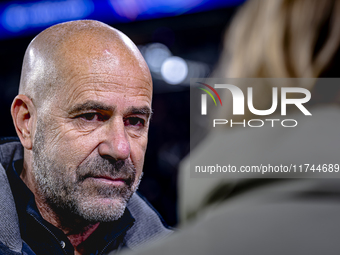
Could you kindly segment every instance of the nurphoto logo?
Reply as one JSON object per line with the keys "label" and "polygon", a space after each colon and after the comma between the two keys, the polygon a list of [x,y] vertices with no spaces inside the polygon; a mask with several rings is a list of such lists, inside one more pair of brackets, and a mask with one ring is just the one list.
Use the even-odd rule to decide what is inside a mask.
{"label": "nurphoto logo", "polygon": [[[221,98],[216,89],[228,89],[232,96],[232,111],[233,115],[245,115],[245,96],[242,90],[235,85],[229,84],[215,84],[214,87],[205,83],[197,82],[198,83],[206,87],[207,88],[198,88],[207,93],[202,95],[201,96],[201,115],[207,115],[208,111],[207,94],[210,96],[216,107],[217,105],[214,95],[208,90],[211,90],[217,97],[221,106],[223,106]],[[295,105],[304,115],[308,116],[312,115],[303,104],[307,103],[311,99],[311,95],[310,91],[304,88],[294,87],[280,87],[281,111],[281,116],[287,116],[287,105]],[[232,127],[238,125],[253,127],[260,127],[264,126],[265,122],[270,122],[273,128],[276,122],[280,122],[283,127],[295,127],[299,123],[294,119],[258,119],[244,120],[241,122],[235,122],[231,119],[213,119],[213,128],[217,125],[224,125],[228,124]],[[250,112],[258,116],[267,116],[274,113],[277,110],[279,98],[279,87],[272,87],[272,106],[268,109],[260,110],[255,108],[253,102],[253,87],[247,87],[247,106]],[[288,94],[299,94],[303,97],[295,98],[289,98]]]}

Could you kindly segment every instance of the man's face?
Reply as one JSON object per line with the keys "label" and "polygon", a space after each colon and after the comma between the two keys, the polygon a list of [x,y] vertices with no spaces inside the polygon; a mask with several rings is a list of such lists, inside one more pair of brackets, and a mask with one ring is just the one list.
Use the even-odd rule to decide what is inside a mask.
{"label": "man's face", "polygon": [[66,85],[56,93],[55,98],[39,113],[33,146],[33,167],[36,190],[39,196],[56,211],[66,216],[71,214],[91,222],[115,220],[121,216],[124,211],[126,203],[138,186],[141,177],[147,141],[148,126],[151,113],[151,98],[152,90],[150,76],[146,71],[130,61],[107,62],[104,58],[89,64],[83,63],[79,64],[73,63],[68,66],[68,72],[64,80]]}

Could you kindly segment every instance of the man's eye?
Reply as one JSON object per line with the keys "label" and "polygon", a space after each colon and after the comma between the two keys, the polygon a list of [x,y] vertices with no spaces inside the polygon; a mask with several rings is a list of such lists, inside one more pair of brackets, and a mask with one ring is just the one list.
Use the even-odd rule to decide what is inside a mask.
{"label": "man's eye", "polygon": [[101,114],[93,112],[91,113],[87,113],[79,115],[78,117],[84,119],[88,121],[98,120],[100,121],[104,120],[104,118]]}
{"label": "man's eye", "polygon": [[125,121],[125,126],[131,125],[132,126],[144,126],[145,121],[143,119],[136,117],[129,117],[131,118],[127,118]]}

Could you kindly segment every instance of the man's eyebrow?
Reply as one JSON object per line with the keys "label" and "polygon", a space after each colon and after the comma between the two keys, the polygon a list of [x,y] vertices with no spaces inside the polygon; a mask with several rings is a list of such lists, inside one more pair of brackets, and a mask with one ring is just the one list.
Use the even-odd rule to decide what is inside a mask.
{"label": "man's eyebrow", "polygon": [[131,114],[142,114],[148,116],[146,117],[150,117],[152,114],[152,109],[146,106],[144,107],[129,107],[127,110],[128,113]]}
{"label": "man's eyebrow", "polygon": [[[71,108],[68,112],[71,116],[72,115],[82,112],[92,110],[96,110],[109,111],[114,112],[116,108],[117,107],[112,106],[108,106],[96,101],[86,101],[86,102],[78,104],[77,104]],[[142,114],[147,116],[148,117],[152,116],[152,110],[148,107],[147,106],[143,107],[135,107],[133,106],[128,108],[126,112],[129,114]]]}
{"label": "man's eyebrow", "polygon": [[87,111],[90,110],[96,110],[109,111],[113,112],[115,109],[115,107],[102,104],[100,102],[92,101],[86,101],[86,102],[78,104],[77,104],[71,108],[68,112],[71,115],[81,112]]}

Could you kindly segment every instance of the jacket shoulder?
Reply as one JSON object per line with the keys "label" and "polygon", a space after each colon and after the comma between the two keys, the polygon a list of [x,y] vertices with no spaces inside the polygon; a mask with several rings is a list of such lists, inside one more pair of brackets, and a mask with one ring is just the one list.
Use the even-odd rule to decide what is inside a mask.
{"label": "jacket shoulder", "polygon": [[10,139],[0,140],[0,159],[0,215],[1,213],[0,222],[0,254],[20,254],[22,247],[22,241],[20,236],[18,216],[17,215],[14,200],[11,190],[10,185],[7,178],[6,170],[13,160],[21,159],[22,155],[21,143]]}
{"label": "jacket shoulder", "polygon": [[127,207],[135,219],[135,223],[127,232],[125,239],[125,243],[130,249],[134,249],[149,242],[153,241],[157,241],[166,237],[173,233],[173,232],[165,223],[157,211],[139,194],[135,193],[131,198],[128,203]]}
{"label": "jacket shoulder", "polygon": [[18,138],[16,137],[0,137],[0,162],[3,167],[4,167],[5,171],[12,162],[23,158],[23,148]]}

